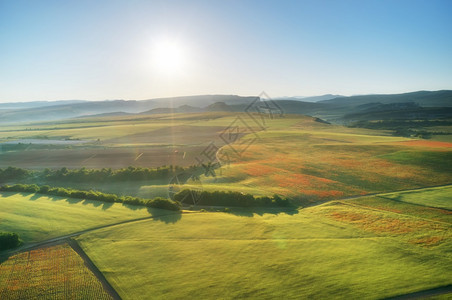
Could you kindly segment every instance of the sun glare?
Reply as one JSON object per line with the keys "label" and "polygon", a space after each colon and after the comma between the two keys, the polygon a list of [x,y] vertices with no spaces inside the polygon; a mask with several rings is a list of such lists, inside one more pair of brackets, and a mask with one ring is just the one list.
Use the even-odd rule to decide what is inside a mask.
{"label": "sun glare", "polygon": [[180,42],[173,40],[166,39],[155,43],[153,50],[152,56],[153,66],[159,73],[170,75],[174,75],[181,74],[185,69],[187,61],[186,53],[186,49]]}

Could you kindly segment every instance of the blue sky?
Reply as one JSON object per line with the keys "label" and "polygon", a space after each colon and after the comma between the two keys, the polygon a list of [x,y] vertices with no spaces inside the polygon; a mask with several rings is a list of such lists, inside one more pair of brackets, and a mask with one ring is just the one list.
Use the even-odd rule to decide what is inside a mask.
{"label": "blue sky", "polygon": [[0,102],[76,99],[96,100],[111,99],[144,99],[185,95],[222,94],[257,95],[264,91],[270,96],[306,96],[330,93],[347,95],[375,93],[396,93],[420,90],[452,89],[452,1],[382,0],[362,1],[253,1],[249,0],[193,1],[142,1],[138,0],[118,1],[48,1],[0,0]]}

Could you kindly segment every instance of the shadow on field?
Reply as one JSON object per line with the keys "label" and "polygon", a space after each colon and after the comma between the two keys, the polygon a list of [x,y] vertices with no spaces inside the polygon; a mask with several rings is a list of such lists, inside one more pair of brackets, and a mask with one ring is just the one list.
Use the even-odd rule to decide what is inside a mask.
{"label": "shadow on field", "polygon": [[104,202],[102,205],[102,210],[106,210],[113,206],[114,203],[108,202]]}
{"label": "shadow on field", "polygon": [[14,196],[14,195],[18,193],[15,192],[0,192],[2,198],[6,198]]}
{"label": "shadow on field", "polygon": [[135,205],[124,203],[122,203],[122,206],[134,211],[145,209],[147,207]]}
{"label": "shadow on field", "polygon": [[[135,211],[143,210],[147,209],[151,216],[156,216],[160,218],[159,216],[168,214],[168,212],[173,212],[173,211],[161,209],[158,213],[150,208],[140,205],[133,205],[124,203],[114,202],[109,202],[94,200],[90,200],[79,198],[69,198],[61,196],[46,194],[35,193],[27,200],[35,201],[43,197],[52,201],[56,202],[61,201],[71,204],[76,204],[80,203],[85,206],[91,206],[95,208],[99,208],[105,211],[112,207],[115,204],[121,205],[126,208]],[[15,195],[20,195],[26,197],[30,195],[30,193],[14,192],[0,192],[2,198],[11,197]],[[177,217],[171,216],[173,217],[163,218],[160,220],[166,223],[175,223],[182,217],[178,216]]]}
{"label": "shadow on field", "polygon": [[0,265],[8,260],[10,256],[5,254],[2,254],[0,251]]}
{"label": "shadow on field", "polygon": [[173,224],[179,221],[182,217],[182,213],[178,212],[173,212],[175,213],[171,213],[164,215],[155,215],[153,219],[154,220],[163,222],[167,224]]}
{"label": "shadow on field", "polygon": [[107,204],[108,202],[95,201],[91,200],[85,200],[81,203],[84,205],[90,205],[90,204],[95,207],[101,207],[101,205],[103,209],[103,204]]}
{"label": "shadow on field", "polygon": [[262,207],[263,208],[258,208],[234,207],[230,208],[222,207],[214,207],[201,206],[197,207],[193,207],[193,211],[198,211],[203,210],[211,212],[221,212],[236,215],[234,216],[249,217],[253,217],[257,215],[261,216],[265,214],[272,214],[276,215],[281,214],[294,215],[299,213],[298,208],[294,207],[274,207],[268,208]]}
{"label": "shadow on field", "polygon": [[174,211],[167,210],[155,208],[147,207],[146,208],[148,212],[153,218],[153,220],[163,222],[167,224],[171,223],[175,223],[179,221],[182,217],[182,214],[179,210],[178,212]]}
{"label": "shadow on field", "polygon": [[226,213],[230,213],[237,216],[250,217],[254,217],[252,216],[257,215],[261,216],[265,214],[272,214],[276,215],[281,214],[294,215],[299,213],[298,209],[294,208],[265,208],[251,209],[253,208],[247,209],[242,209],[236,208],[238,209],[232,209],[228,212]]}
{"label": "shadow on field", "polygon": [[37,193],[33,195],[30,199],[30,200],[34,201],[44,196],[41,194],[40,194]]}

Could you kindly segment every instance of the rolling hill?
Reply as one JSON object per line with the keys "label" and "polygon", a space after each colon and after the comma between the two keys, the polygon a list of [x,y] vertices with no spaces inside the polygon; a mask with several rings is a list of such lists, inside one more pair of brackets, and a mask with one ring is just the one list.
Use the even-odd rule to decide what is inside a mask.
{"label": "rolling hill", "polygon": [[[244,112],[251,103],[256,100],[256,97],[245,97],[233,95],[201,95],[199,96],[190,96],[152,99],[148,100],[112,100],[89,102],[91,101],[75,101],[35,102],[15,104],[0,104],[0,123],[47,121],[60,120],[84,116],[95,116],[109,114],[119,115],[124,113],[131,114],[184,113],[212,111],[239,112]],[[346,96],[325,95],[316,97],[298,98],[285,97],[267,101],[277,104],[284,113],[310,115],[338,123],[348,122],[352,114],[354,120],[362,120],[355,114],[372,114],[376,112],[389,112],[392,118],[397,118],[399,114],[406,114],[406,109],[412,109],[408,103],[413,103],[421,114],[437,113],[423,108],[433,108],[452,107],[452,91],[444,90],[440,91],[421,91],[401,94]]]}

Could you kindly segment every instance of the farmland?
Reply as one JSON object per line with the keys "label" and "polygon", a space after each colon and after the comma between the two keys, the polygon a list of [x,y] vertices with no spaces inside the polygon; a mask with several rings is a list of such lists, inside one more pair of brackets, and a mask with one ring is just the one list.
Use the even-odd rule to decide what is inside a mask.
{"label": "farmland", "polygon": [[[209,196],[219,191],[271,197],[275,194],[289,199],[293,206],[286,208],[261,207],[245,208],[222,206],[186,207],[182,214],[146,207],[48,195],[11,192],[0,192],[0,231],[17,233],[26,247],[50,239],[71,235],[123,299],[175,299],[189,297],[230,299],[235,298],[293,299],[306,298],[355,298],[380,299],[450,285],[450,274],[452,238],[451,204],[452,143],[393,136],[386,131],[331,125],[309,116],[291,115],[267,120],[264,131],[247,114],[226,112],[167,115],[104,117],[1,127],[0,136],[3,142],[0,164],[1,169],[11,165],[31,170],[27,176],[3,180],[8,184],[34,184],[146,198],[169,197],[174,173],[148,178],[114,175],[130,173],[166,174],[164,170],[191,170],[199,177],[178,187],[203,191]],[[235,136],[226,129],[239,119],[249,125],[228,144],[224,137]],[[221,159],[221,166],[205,170],[209,152]],[[10,257],[0,265],[4,268],[27,251]],[[24,293],[30,289],[23,285],[16,293]],[[44,143],[21,143],[36,138]],[[64,140],[80,142],[64,144]]]}
{"label": "farmland", "polygon": [[452,299],[452,17],[452,0],[408,1],[327,1],[297,0],[241,1],[78,0],[0,1],[0,300],[82,299],[141,300],[216,300],[243,299],[274,300],[335,299],[343,300]]}
{"label": "farmland", "polygon": [[[452,218],[450,211],[420,207],[413,204],[371,197],[364,197],[354,200],[338,201],[303,209],[293,213],[255,213],[238,210],[228,213],[196,213],[184,214],[179,222],[168,224],[152,221],[143,221],[100,230],[82,235],[78,239],[82,247],[124,299],[168,298],[197,297],[233,299],[238,298],[279,298],[294,299],[315,297],[324,298],[356,298],[379,299],[450,284],[449,268],[452,262],[450,251],[452,240]],[[452,195],[445,189],[442,196],[450,200]],[[418,196],[422,198],[423,191],[418,191]]]}
{"label": "farmland", "polygon": [[106,299],[113,299],[109,294],[105,292],[102,285],[89,269],[85,266],[83,261],[73,249],[66,244],[42,248],[21,253],[10,257],[5,261],[0,264],[0,299],[8,299]]}
{"label": "farmland", "polygon": [[[282,118],[267,119],[266,130],[261,130],[248,115],[239,113],[214,112],[171,115],[154,115],[146,117],[120,117],[100,118],[95,122],[90,119],[70,120],[53,125],[42,123],[3,129],[0,133],[4,140],[40,138],[83,140],[88,143],[65,146],[46,145],[48,150],[39,149],[43,146],[31,144],[24,149],[3,152],[0,166],[12,165],[39,169],[67,167],[72,168],[84,167],[93,168],[138,166],[145,167],[158,167],[164,165],[190,166],[199,164],[200,159],[206,161],[205,153],[212,143],[221,150],[217,153],[223,156],[223,166],[213,174],[208,172],[201,176],[202,188],[208,191],[223,190],[232,191],[237,190],[263,196],[278,194],[289,197],[300,203],[320,201],[348,196],[446,184],[450,183],[452,143],[427,141],[390,136],[387,132],[345,127],[318,122],[315,118],[297,115],[287,115]],[[95,188],[101,191],[148,198],[157,196],[168,197],[168,179],[144,182],[132,181],[114,183],[98,183],[58,182],[59,186],[84,189]],[[225,145],[224,137],[229,125],[236,121],[238,117],[249,126],[239,136],[241,141]],[[44,182],[52,185],[56,182]]]}
{"label": "farmland", "polygon": [[59,197],[55,196],[50,197],[38,194],[24,194],[7,192],[9,193],[0,193],[0,224],[2,231],[9,231],[18,233],[25,243],[36,242],[67,234],[105,225],[138,218],[156,216],[169,213],[163,210],[147,208],[138,206],[124,205],[117,203],[107,203],[103,202]]}
{"label": "farmland", "polygon": [[452,187],[448,186],[444,187],[440,187],[428,189],[424,189],[421,195],[418,191],[411,192],[409,191],[401,193],[389,193],[382,196],[399,201],[404,202],[416,204],[427,207],[444,208],[442,209],[452,210],[452,202],[450,201],[452,196]]}
{"label": "farmland", "polygon": [[[221,297],[227,299],[240,297],[255,298],[293,298],[306,297],[361,298],[378,299],[451,284],[448,269],[451,263],[452,221],[450,211],[429,206],[432,190],[436,193],[435,197],[451,201],[450,187],[410,191],[411,198],[425,199],[423,206],[401,200],[407,192],[393,193],[333,202],[307,208],[285,212],[266,210],[254,210],[232,209],[229,213],[213,212],[186,212],[176,219],[171,215],[93,230],[79,235],[77,241],[123,299],[169,298],[173,299],[193,295],[209,298]],[[21,215],[28,224],[59,222],[69,227],[64,230],[57,228],[56,235],[85,228],[70,227],[78,213],[83,213],[88,224],[90,215],[99,214],[100,206],[95,203],[83,204],[65,199],[53,200],[39,196],[37,204],[45,211],[54,206],[52,212],[58,215],[58,210],[66,210],[66,221],[50,219],[51,213],[43,214],[16,208],[16,220]],[[28,259],[27,253],[48,253],[55,258],[52,247],[19,254],[0,264],[0,277],[9,274],[12,262]],[[113,205],[103,212],[112,216],[129,213],[129,217],[141,217],[144,212]],[[14,293],[38,293],[34,289],[43,289],[42,283],[24,281]],[[48,238],[26,228],[22,229],[19,223],[13,225],[23,237],[32,236],[26,242]],[[24,207],[33,195],[11,194],[11,202]],[[52,293],[72,293],[66,288],[50,286]],[[2,227],[5,220],[13,219],[11,215],[2,215]],[[66,247],[64,256],[72,250]],[[188,283],[184,278],[196,278]],[[7,288],[14,285],[8,280]],[[77,284],[90,284],[89,280]],[[40,270],[48,270],[40,264]]]}

